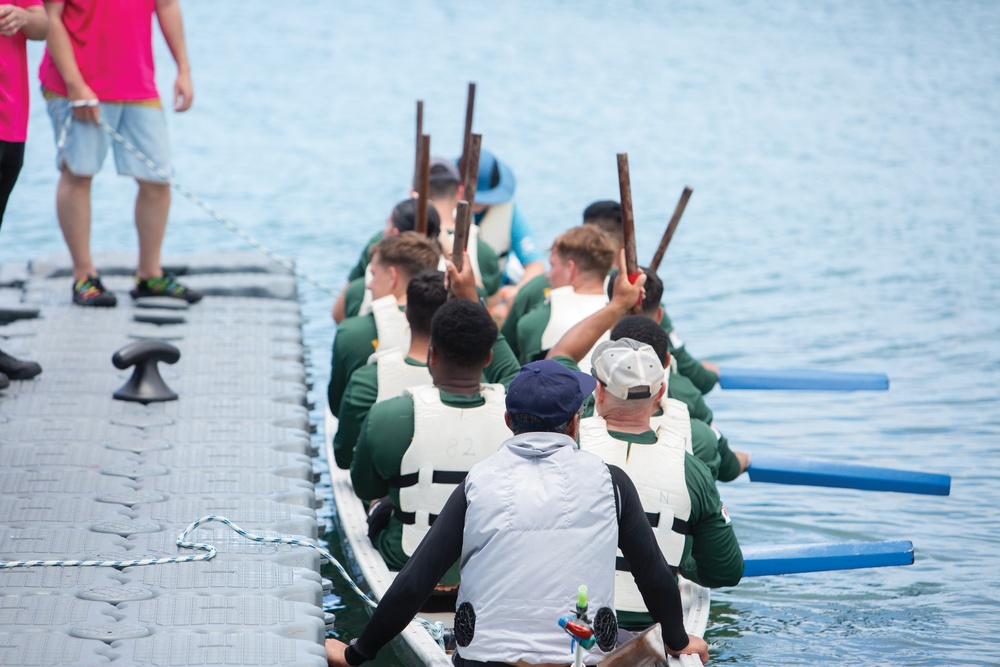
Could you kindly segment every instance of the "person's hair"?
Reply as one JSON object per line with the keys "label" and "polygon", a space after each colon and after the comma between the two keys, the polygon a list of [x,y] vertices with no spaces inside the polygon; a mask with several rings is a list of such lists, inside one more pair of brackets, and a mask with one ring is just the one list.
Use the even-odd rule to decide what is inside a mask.
{"label": "person's hair", "polygon": [[406,292],[407,300],[405,314],[407,320],[413,333],[424,335],[430,335],[432,317],[436,312],[447,300],[447,291],[444,286],[444,273],[435,269],[425,269],[416,274],[409,282]]}
{"label": "person's hair", "polygon": [[623,232],[623,224],[620,205],[617,201],[609,200],[601,200],[591,204],[583,211],[583,224],[589,224],[594,225],[606,233],[620,245],[624,243]]}
{"label": "person's hair", "polygon": [[[418,200],[410,198],[399,202],[394,208],[390,216],[393,227],[400,232],[414,231],[416,227],[416,220],[418,209]],[[435,239],[439,236],[441,225],[440,217],[436,209],[428,202],[427,230],[426,234],[427,238]]]}
{"label": "person's hair", "polygon": [[651,346],[662,364],[666,364],[668,352],[668,335],[659,324],[644,315],[631,315],[620,320],[612,329],[610,333],[610,340],[618,340],[624,338],[628,338]]}
{"label": "person's hair", "polygon": [[430,343],[443,362],[462,368],[485,367],[498,336],[498,328],[488,311],[480,304],[464,299],[452,299],[440,307],[432,318]]}
{"label": "person's hair", "polygon": [[[664,288],[663,283],[655,273],[651,273],[646,267],[640,267],[644,271],[647,278],[644,287],[644,294],[642,302],[642,311],[645,316],[650,317],[655,316],[661,304]],[[618,272],[616,268],[611,274],[607,288],[609,298],[613,297],[615,282]]]}
{"label": "person's hair", "polygon": [[554,433],[565,433],[570,425],[570,421],[554,426],[549,426],[538,416],[527,413],[512,414],[508,413],[510,421],[510,429],[514,435],[518,435],[531,432]]}
{"label": "person's hair", "polygon": [[604,277],[615,263],[615,250],[610,240],[606,234],[592,224],[572,228],[556,238],[550,250],[565,261],[572,260],[581,271]]}
{"label": "person's hair", "polygon": [[450,200],[455,197],[458,189],[458,183],[453,181],[443,180],[433,181],[429,183],[428,196],[429,200]]}
{"label": "person's hair", "polygon": [[371,257],[373,262],[377,258],[380,263],[385,266],[394,266],[402,273],[407,281],[420,272],[426,269],[437,269],[440,260],[441,251],[437,243],[428,238],[413,232],[404,232],[400,234],[382,239],[373,248]]}

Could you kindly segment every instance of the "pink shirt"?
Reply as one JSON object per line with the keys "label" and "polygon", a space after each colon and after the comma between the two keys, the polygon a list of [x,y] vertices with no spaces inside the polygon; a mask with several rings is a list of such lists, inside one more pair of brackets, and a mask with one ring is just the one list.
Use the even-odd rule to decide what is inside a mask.
{"label": "pink shirt", "polygon": [[[155,0],[51,0],[63,3],[62,21],[69,34],[75,56],[83,78],[101,101],[131,101],[159,98],[155,83],[152,43],[152,16],[155,10]],[[47,48],[40,67],[39,75],[43,87],[60,95],[67,95],[66,86]]]}
{"label": "pink shirt", "polygon": [[[29,92],[26,47],[26,37],[19,31],[11,37],[0,36],[0,140],[10,142],[22,142],[26,141],[29,107]],[[0,0],[4,4],[11,4],[23,8],[42,5],[42,0]]]}

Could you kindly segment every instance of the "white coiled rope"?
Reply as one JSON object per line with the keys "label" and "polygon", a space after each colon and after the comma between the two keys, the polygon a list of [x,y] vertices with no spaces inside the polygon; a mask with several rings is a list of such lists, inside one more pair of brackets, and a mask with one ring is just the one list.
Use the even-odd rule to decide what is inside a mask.
{"label": "white coiled rope", "polygon": [[[62,567],[110,567],[119,568],[211,560],[217,555],[217,549],[210,544],[192,542],[187,539],[190,533],[206,523],[216,522],[224,524],[243,537],[256,542],[283,544],[307,547],[318,551],[320,555],[333,565],[355,593],[371,608],[376,608],[378,603],[374,601],[357,586],[345,569],[329,552],[310,542],[288,537],[266,537],[249,533],[224,516],[214,515],[207,515],[196,520],[186,527],[175,540],[178,547],[200,550],[206,553],[196,555],[126,560],[40,560],[0,561],[0,569],[41,566]],[[417,616],[414,620],[422,625],[436,642],[443,647],[445,626],[440,622],[432,623]]]}

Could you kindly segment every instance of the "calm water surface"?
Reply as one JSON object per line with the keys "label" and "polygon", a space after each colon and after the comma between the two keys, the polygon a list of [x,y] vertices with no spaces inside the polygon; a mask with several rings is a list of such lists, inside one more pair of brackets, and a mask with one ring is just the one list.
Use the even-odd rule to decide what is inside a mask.
{"label": "calm water surface", "polygon": [[[719,425],[740,449],[920,469],[953,475],[953,493],[946,498],[731,483],[721,491],[746,545],[841,540],[911,539],[918,559],[912,567],[756,579],[715,594],[708,634],[715,662],[754,665],[1000,665],[999,485],[1000,273],[1000,6],[994,2],[741,2],[722,7],[707,3],[508,2],[491,6],[457,2],[203,3],[183,2],[196,88],[195,108],[186,115],[169,114],[178,179],[314,278],[339,289],[362,244],[404,194],[411,169],[415,100],[425,99],[425,126],[437,155],[459,152],[467,81],[478,82],[475,130],[517,171],[519,200],[543,244],[577,221],[590,201],[617,197],[616,152],[629,153],[641,260],[647,260],[685,183],[695,192],[663,267],[670,313],[694,354],[735,365],[885,371],[893,380],[890,392],[860,394],[724,392],[709,395]],[[64,250],[54,216],[54,150],[47,118],[35,93],[26,166],[12,198],[0,243],[0,262]],[[95,181],[94,249],[134,248],[130,183],[106,173]],[[239,239],[177,197],[165,253],[246,249]],[[315,401],[322,406],[334,327],[327,313],[333,298],[303,283]],[[359,631],[366,616],[344,586],[338,631],[348,639]],[[161,91],[169,92],[174,71],[162,43],[158,45]]]}

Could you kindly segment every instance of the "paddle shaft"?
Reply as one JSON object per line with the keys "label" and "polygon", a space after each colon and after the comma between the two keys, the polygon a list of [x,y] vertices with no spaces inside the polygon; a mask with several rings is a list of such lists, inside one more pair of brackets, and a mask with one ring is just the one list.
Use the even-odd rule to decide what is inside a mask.
{"label": "paddle shaft", "polygon": [[[463,182],[467,182],[469,174],[469,152],[471,143],[473,115],[476,84],[470,81],[468,88],[467,106],[463,139],[463,148],[459,163],[459,169]],[[467,199],[470,203],[475,200]]]}
{"label": "paddle shaft", "polygon": [[791,545],[757,548],[743,548],[744,566],[744,577],[840,570],[905,565],[914,563],[913,544],[908,541],[879,541],[875,542],[855,542]]}
{"label": "paddle shaft", "polygon": [[468,224],[471,219],[471,207],[467,201],[463,200],[459,200],[457,204],[457,209],[455,231],[453,242],[451,259],[457,270],[461,272],[463,267],[465,246],[467,245],[467,237],[469,228]]}
{"label": "paddle shaft", "polygon": [[[621,203],[621,209],[626,268],[630,281],[634,281],[634,276],[638,275],[638,268],[632,204],[628,158],[627,153],[618,153],[617,158]],[[632,308],[632,314],[641,314],[641,301]]]}
{"label": "paddle shaft", "polygon": [[889,380],[885,374],[877,373],[858,373],[831,371],[817,371],[798,369],[776,369],[770,370],[722,366],[719,370],[719,384],[724,389],[793,390],[853,391],[860,390],[888,390]]}
{"label": "paddle shaft", "polygon": [[428,226],[429,180],[430,140],[430,136],[425,134],[420,137],[418,156],[419,165],[417,214],[415,224],[415,230],[418,234],[426,235]]}
{"label": "paddle shaft", "polygon": [[417,100],[416,123],[415,156],[414,181],[414,190],[417,190],[419,185],[419,177],[421,165],[420,156],[420,152],[421,148],[420,143],[423,132],[423,100]]}
{"label": "paddle shaft", "polygon": [[649,265],[649,269],[650,273],[656,273],[659,266],[662,260],[666,250],[670,243],[685,209],[688,201],[693,191],[689,186],[685,186],[662,238],[652,260]]}

